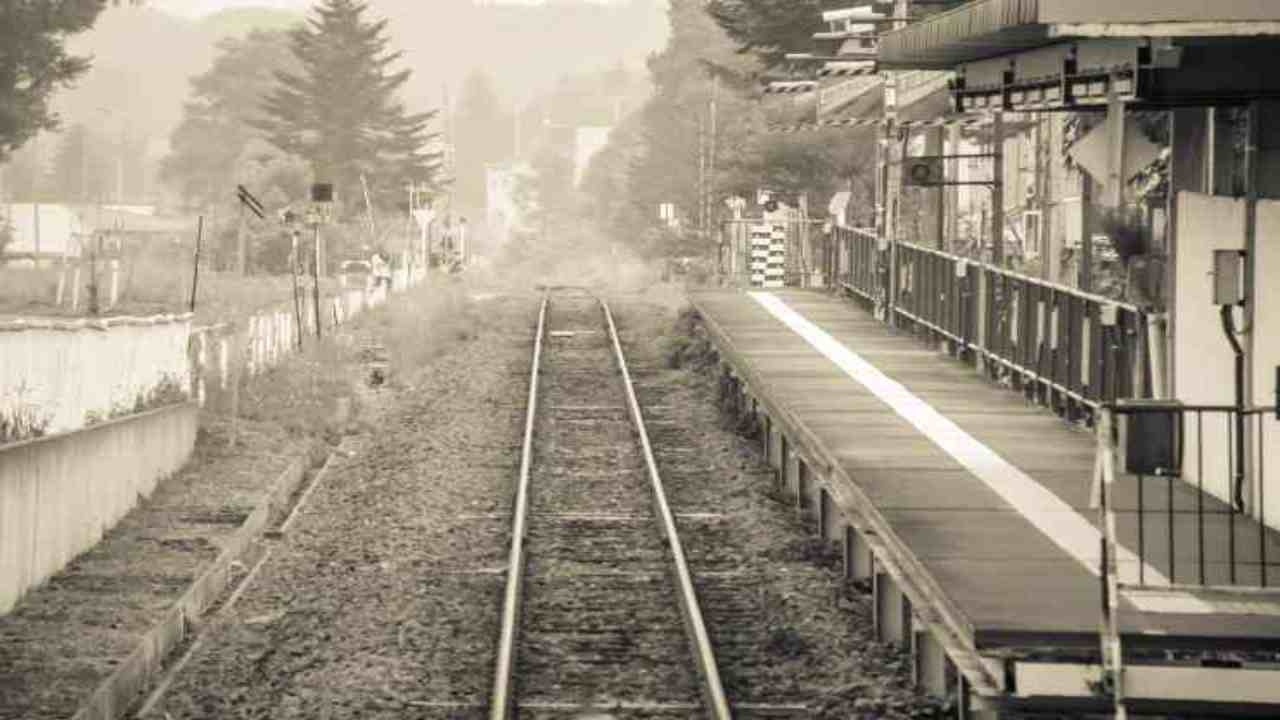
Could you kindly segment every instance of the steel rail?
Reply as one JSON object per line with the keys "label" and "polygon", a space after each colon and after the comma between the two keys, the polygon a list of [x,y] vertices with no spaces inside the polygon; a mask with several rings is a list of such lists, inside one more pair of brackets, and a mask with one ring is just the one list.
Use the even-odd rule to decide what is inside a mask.
{"label": "steel rail", "polygon": [[608,326],[616,360],[623,378],[630,409],[643,450],[659,519],[674,561],[681,608],[687,627],[692,652],[703,682],[703,688],[710,716],[719,720],[729,720],[732,716],[720,677],[716,659],[700,608],[685,554],[657,467],[639,403],[634,389],[611,310],[603,299],[599,299]]}
{"label": "steel rail", "polygon": [[520,473],[517,488],[510,554],[494,683],[490,706],[491,720],[506,720],[510,718],[514,700],[513,677],[523,591],[525,562],[525,536],[527,531],[528,497],[533,450],[533,432],[536,415],[540,367],[547,312],[550,296],[547,290],[542,298],[534,347],[527,404],[525,431],[522,444]]}

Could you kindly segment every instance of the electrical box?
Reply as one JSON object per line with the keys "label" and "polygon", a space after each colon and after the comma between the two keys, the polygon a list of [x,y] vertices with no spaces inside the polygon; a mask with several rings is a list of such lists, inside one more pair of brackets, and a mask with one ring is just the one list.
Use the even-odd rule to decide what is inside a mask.
{"label": "electrical box", "polygon": [[1214,263],[1213,275],[1214,279],[1214,304],[1219,306],[1234,305],[1240,304],[1244,299],[1244,285],[1243,281],[1245,252],[1238,250],[1215,250],[1213,259]]}
{"label": "electrical box", "polygon": [[1125,400],[1117,406],[1122,409],[1124,422],[1124,465],[1126,473],[1145,476],[1180,476],[1183,444],[1182,438],[1184,413],[1181,402],[1165,400]]}

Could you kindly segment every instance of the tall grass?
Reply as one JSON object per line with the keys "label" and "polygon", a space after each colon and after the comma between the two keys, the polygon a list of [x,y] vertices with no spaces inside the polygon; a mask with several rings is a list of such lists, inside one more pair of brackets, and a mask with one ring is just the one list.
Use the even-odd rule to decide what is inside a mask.
{"label": "tall grass", "polygon": [[[189,312],[191,299],[192,268],[154,258],[138,257],[122,263],[118,279],[118,297],[115,305],[108,308],[111,274],[107,263],[100,263],[98,275],[100,314],[105,316],[128,315],[140,316]],[[278,306],[292,307],[293,299],[292,279],[288,276],[257,275],[242,277],[235,273],[214,271],[202,268],[197,283],[196,324],[211,324],[219,322],[239,322],[256,313]],[[63,306],[56,305],[59,278],[65,272],[61,265],[37,268],[0,265],[0,315],[23,316],[81,317],[87,315],[90,278],[87,268],[81,270],[79,305],[74,311],[70,306],[74,273],[70,268],[65,270],[66,289]],[[338,291],[337,279],[323,278],[321,284],[322,294],[328,296]],[[310,296],[311,278],[299,278],[300,288]]]}

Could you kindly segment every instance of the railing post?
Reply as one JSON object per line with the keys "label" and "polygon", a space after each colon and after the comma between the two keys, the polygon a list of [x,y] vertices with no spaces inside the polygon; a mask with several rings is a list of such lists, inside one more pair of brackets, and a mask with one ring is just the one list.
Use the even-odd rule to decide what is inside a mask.
{"label": "railing post", "polygon": [[986,375],[988,362],[985,352],[989,347],[989,328],[988,317],[991,310],[990,305],[993,298],[993,290],[991,286],[992,278],[984,265],[978,265],[977,274],[975,331],[976,359],[978,372]]}

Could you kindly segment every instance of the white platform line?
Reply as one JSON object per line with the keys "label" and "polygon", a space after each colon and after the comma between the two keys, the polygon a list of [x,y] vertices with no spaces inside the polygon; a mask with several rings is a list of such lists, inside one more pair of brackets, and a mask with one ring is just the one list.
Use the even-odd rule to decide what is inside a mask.
{"label": "white platform line", "polygon": [[[862,385],[989,487],[1050,539],[1094,575],[1098,574],[1101,533],[1088,520],[1060,498],[908,390],[827,333],[787,306],[781,299],[770,293],[752,292],[750,296],[772,315],[798,334],[853,379]],[[1118,566],[1123,581],[1136,581],[1138,557],[1126,548],[1118,547]],[[1166,585],[1169,580],[1148,563],[1144,568],[1147,585]]]}

